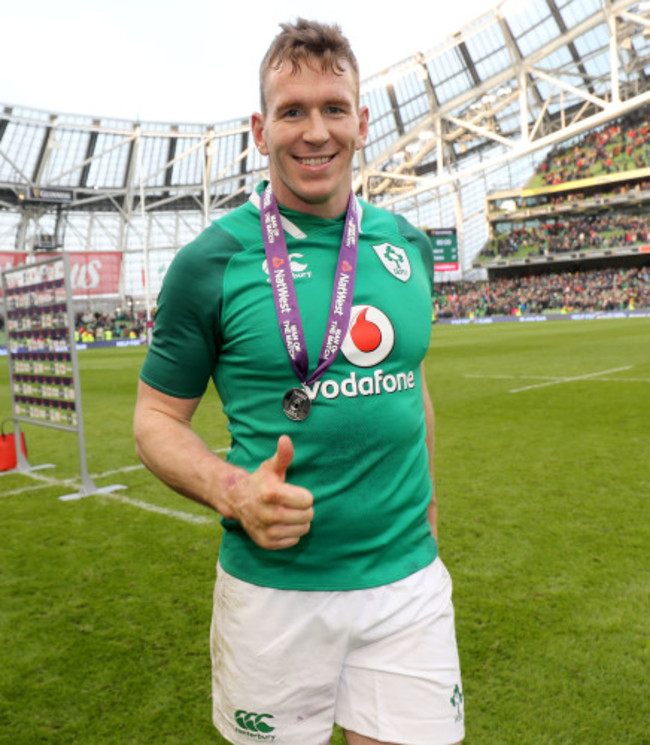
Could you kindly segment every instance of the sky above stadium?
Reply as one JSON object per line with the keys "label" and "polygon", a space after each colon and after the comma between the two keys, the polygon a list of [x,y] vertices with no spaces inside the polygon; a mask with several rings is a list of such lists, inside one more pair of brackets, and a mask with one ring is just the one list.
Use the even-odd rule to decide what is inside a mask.
{"label": "sky above stadium", "polygon": [[[339,23],[353,44],[364,79],[419,51],[428,51],[470,21],[497,6],[498,0],[429,1],[401,0],[394,2],[358,0],[231,0],[226,3],[209,0],[33,0],[0,0],[0,25],[3,34],[0,49],[0,103],[52,111],[147,121],[212,122],[247,116],[258,107],[258,63],[282,21],[303,17]],[[509,6],[524,6],[531,0],[506,0]]]}

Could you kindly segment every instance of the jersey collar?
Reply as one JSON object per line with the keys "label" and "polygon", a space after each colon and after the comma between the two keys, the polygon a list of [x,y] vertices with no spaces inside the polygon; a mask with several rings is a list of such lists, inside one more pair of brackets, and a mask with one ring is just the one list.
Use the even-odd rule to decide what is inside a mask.
{"label": "jersey collar", "polygon": [[[307,238],[307,234],[302,230],[293,222],[283,215],[281,215],[281,222],[285,232],[294,238],[301,240]],[[266,186],[267,182],[262,182],[251,194],[249,200],[254,207],[259,211],[261,198],[260,193]],[[362,228],[363,210],[359,199],[355,196],[357,211],[359,218],[360,232],[363,232]]]}

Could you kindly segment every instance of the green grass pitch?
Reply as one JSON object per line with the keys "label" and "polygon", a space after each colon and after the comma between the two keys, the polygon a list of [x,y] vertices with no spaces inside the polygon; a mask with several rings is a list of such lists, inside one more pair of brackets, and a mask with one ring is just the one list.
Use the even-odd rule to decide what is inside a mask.
{"label": "green grass pitch", "polygon": [[[650,711],[649,643],[650,319],[434,327],[425,369],[436,412],[436,456],[441,555],[452,573],[465,696],[468,745],[640,745],[647,742]],[[137,377],[144,349],[87,350],[79,354],[89,470],[98,486],[120,483],[126,490],[64,503],[56,497],[78,489],[79,466],[76,435],[25,424],[31,465],[56,464],[30,474],[0,474],[0,744],[9,745],[44,743],[94,745],[223,743],[211,726],[208,640],[213,578],[219,540],[218,517],[167,490],[139,465],[132,446],[131,423]],[[228,447],[228,436],[216,394],[209,392],[196,413],[196,427],[214,450]],[[10,416],[7,360],[0,360],[0,415]],[[334,730],[332,743],[342,744],[341,734]]]}

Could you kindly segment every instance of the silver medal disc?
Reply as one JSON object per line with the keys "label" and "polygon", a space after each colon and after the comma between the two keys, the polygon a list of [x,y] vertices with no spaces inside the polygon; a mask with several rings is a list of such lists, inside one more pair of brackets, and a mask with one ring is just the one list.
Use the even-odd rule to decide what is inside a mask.
{"label": "silver medal disc", "polygon": [[288,390],[283,399],[283,410],[287,417],[293,421],[303,421],[309,415],[311,407],[311,402],[307,393],[303,389],[295,388]]}

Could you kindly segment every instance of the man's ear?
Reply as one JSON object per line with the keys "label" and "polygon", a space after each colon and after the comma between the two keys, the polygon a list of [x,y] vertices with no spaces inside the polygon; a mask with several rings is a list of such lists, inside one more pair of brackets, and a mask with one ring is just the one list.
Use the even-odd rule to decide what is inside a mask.
{"label": "man's ear", "polygon": [[251,129],[257,149],[263,155],[268,155],[268,150],[264,135],[264,119],[262,114],[257,112],[252,114],[251,119]]}
{"label": "man's ear", "polygon": [[369,125],[369,110],[367,106],[362,106],[359,110],[359,132],[357,139],[356,149],[359,150],[364,146],[367,138]]}

